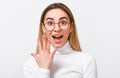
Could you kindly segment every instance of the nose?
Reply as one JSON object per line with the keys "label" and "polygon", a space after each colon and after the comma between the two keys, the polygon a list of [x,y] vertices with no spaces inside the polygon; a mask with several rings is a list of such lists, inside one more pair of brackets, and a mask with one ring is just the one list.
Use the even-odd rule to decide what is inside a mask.
{"label": "nose", "polygon": [[60,29],[60,27],[58,23],[56,23],[54,29],[55,31],[59,31]]}

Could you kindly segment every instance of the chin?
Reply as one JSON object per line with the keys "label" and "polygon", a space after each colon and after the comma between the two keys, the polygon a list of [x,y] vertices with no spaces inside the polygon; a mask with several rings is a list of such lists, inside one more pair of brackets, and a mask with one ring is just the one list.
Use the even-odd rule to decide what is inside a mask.
{"label": "chin", "polygon": [[64,44],[62,43],[58,43],[60,44],[53,43],[52,45],[57,48],[60,48],[64,46]]}

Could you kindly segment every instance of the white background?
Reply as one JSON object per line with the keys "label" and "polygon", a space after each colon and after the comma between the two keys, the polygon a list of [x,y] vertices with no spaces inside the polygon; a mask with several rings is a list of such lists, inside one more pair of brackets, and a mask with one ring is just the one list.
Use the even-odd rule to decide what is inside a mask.
{"label": "white background", "polygon": [[55,2],[62,2],[66,4],[72,11],[75,17],[78,32],[81,46],[84,52],[88,52],[96,59],[98,72],[98,77],[101,78],[120,78],[120,30],[120,2],[116,0],[99,0],[101,1],[93,0],[70,0],[72,1],[64,0],[15,0],[0,0],[0,78],[23,78],[23,75],[22,66],[25,61],[30,55],[30,53],[35,52],[38,32],[40,15],[43,9],[49,4]]}

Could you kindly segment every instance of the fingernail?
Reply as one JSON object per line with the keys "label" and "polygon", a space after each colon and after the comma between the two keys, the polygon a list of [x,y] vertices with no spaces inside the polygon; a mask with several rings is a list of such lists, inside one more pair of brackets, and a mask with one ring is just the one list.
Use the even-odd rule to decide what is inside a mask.
{"label": "fingernail", "polygon": [[31,53],[32,56],[35,54]]}

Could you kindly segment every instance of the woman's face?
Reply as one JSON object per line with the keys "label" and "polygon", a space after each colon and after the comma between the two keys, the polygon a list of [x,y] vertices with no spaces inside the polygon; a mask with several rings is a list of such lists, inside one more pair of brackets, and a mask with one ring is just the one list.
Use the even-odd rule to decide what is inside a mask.
{"label": "woman's face", "polygon": [[[70,25],[70,20],[68,16],[63,10],[59,9],[53,9],[49,11],[48,11],[45,16],[44,23],[45,26],[43,28],[44,32],[44,34],[45,32],[48,39],[49,39],[52,45],[58,48],[62,47],[67,41],[69,36],[69,34],[72,30],[71,26],[70,28],[71,23]],[[54,26],[53,30],[52,30],[48,32],[47,30],[49,27],[44,28],[46,25],[50,26],[48,25],[52,26],[50,25]],[[65,28],[61,26],[63,25],[64,27],[64,23],[67,27],[68,26],[67,28],[63,29],[61,28]]]}

